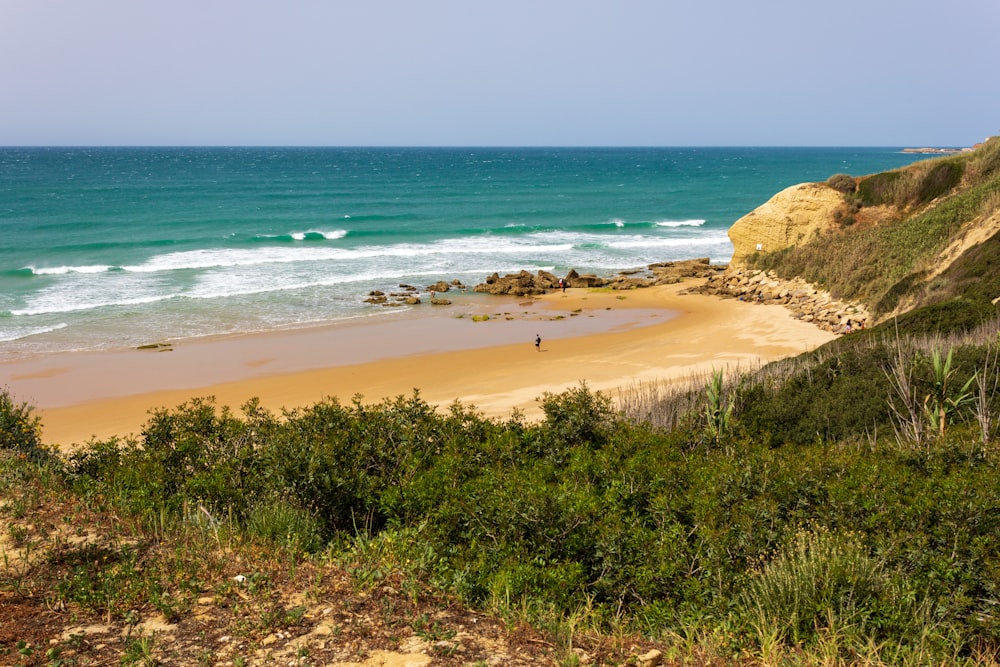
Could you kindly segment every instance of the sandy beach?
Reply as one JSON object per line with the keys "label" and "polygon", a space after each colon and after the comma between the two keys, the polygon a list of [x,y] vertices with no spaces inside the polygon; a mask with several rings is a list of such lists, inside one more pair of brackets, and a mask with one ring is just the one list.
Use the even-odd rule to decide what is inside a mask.
{"label": "sandy beach", "polygon": [[[832,334],[795,319],[786,309],[684,292],[698,281],[622,292],[575,289],[530,299],[468,295],[454,297],[452,306],[421,305],[406,313],[375,313],[370,317],[314,328],[172,342],[169,347],[49,355],[0,363],[0,382],[19,400],[28,401],[42,418],[44,442],[65,447],[91,440],[139,433],[152,408],[173,407],[193,397],[209,397],[236,410],[254,396],[269,410],[309,406],[331,396],[348,403],[357,395],[365,404],[418,391],[427,402],[444,407],[457,399],[491,417],[507,417],[517,408],[530,420],[541,414],[537,398],[586,382],[590,388],[616,394],[618,389],[646,383],[682,380],[717,369],[742,368],[808,351],[834,338]],[[538,351],[534,344],[536,332],[543,339]]]}

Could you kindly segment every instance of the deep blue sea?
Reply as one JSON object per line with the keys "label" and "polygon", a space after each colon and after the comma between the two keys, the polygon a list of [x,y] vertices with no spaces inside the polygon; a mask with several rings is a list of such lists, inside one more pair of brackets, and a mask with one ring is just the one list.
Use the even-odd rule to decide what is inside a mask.
{"label": "deep blue sea", "polygon": [[493,272],[546,269],[562,276],[570,269],[607,274],[660,261],[709,256],[713,262],[727,262],[733,252],[726,233],[733,222],[787,186],[843,173],[862,175],[898,167],[922,158],[893,148],[398,148],[0,148],[0,357],[66,350],[119,348],[188,337],[304,326],[347,318],[393,316],[393,310],[362,303],[368,291],[456,279],[472,287]]}

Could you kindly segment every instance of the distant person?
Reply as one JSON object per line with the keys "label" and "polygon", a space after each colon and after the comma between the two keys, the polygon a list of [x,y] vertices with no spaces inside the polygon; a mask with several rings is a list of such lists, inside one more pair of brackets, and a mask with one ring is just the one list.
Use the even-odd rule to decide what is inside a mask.
{"label": "distant person", "polygon": [[541,340],[540,335],[536,334],[535,343],[536,351],[540,351],[540,346]]}
{"label": "distant person", "polygon": [[559,285],[563,293],[565,293],[566,289],[566,283],[565,279],[560,278]]}

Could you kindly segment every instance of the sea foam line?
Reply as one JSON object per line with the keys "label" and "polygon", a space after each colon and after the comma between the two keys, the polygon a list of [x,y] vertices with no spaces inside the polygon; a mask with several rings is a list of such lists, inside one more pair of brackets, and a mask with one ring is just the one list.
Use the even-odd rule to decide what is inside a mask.
{"label": "sea foam line", "polygon": [[0,329],[0,342],[9,342],[43,334],[62,329],[68,326],[66,323],[60,323],[55,325],[33,329],[23,332],[5,332]]}
{"label": "sea foam line", "polygon": [[667,220],[657,221],[653,224],[658,227],[676,228],[677,227],[698,227],[703,226],[707,221],[703,219],[689,219],[687,220]]}

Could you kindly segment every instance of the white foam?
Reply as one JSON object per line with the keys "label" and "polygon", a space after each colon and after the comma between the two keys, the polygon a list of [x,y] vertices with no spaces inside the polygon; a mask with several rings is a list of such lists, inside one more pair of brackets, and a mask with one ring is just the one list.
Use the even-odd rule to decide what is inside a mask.
{"label": "white foam", "polygon": [[318,236],[326,240],[334,240],[342,238],[348,235],[348,230],[334,230],[330,231],[324,230],[311,229],[304,232],[294,232],[290,234],[293,239],[299,241],[303,241],[314,236]]}
{"label": "white foam", "polygon": [[679,238],[640,237],[628,240],[614,240],[607,243],[609,247],[620,249],[667,248],[695,246],[699,247],[716,245],[730,242],[728,236],[721,234],[710,236],[704,236],[683,239]]}
{"label": "white foam", "polygon": [[707,220],[701,219],[690,219],[688,220],[670,220],[656,221],[653,225],[660,227],[676,228],[679,227],[699,227],[705,224]]}
{"label": "white foam", "polygon": [[114,267],[107,265],[87,265],[83,266],[37,267],[30,266],[26,267],[35,275],[64,275],[72,273],[87,274],[94,274],[108,272]]}
{"label": "white foam", "polygon": [[165,294],[161,295],[133,298],[119,299],[110,298],[98,301],[74,301],[51,299],[38,299],[33,307],[11,310],[11,315],[18,316],[38,315],[77,312],[97,309],[106,307],[150,304],[174,298],[177,294]]}
{"label": "white foam", "polygon": [[69,325],[65,323],[59,323],[59,324],[25,330],[16,330],[0,329],[0,342],[9,342],[47,333],[65,328]]}

